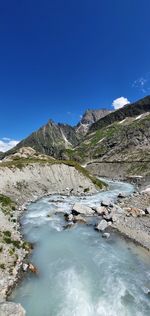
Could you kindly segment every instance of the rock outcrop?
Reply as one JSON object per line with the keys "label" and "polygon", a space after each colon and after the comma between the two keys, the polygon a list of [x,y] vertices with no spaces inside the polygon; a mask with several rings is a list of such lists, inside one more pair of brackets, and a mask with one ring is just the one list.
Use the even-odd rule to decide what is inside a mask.
{"label": "rock outcrop", "polygon": [[83,114],[82,118],[75,128],[77,134],[79,138],[83,137],[88,131],[92,124],[96,122],[100,119],[104,117],[113,111],[105,109],[97,109],[95,110],[88,110]]}

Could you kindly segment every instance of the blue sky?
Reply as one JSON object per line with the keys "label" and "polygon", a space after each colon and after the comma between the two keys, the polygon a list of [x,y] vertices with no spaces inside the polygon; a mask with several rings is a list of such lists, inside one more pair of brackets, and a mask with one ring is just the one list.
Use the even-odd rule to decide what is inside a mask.
{"label": "blue sky", "polygon": [[[112,103],[116,105],[113,101],[120,97],[127,98],[130,102],[143,97],[149,93],[150,83],[150,4],[150,0],[30,0],[0,0],[0,105],[1,109],[0,124],[0,151],[3,144],[7,146],[10,141],[22,139],[45,123],[51,118],[56,121],[76,124],[81,114],[88,108],[112,108]],[[119,104],[123,104],[124,99],[120,99]]]}

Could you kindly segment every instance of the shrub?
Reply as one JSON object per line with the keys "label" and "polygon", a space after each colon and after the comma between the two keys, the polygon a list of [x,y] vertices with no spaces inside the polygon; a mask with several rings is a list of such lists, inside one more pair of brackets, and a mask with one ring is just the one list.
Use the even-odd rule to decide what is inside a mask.
{"label": "shrub", "polygon": [[6,236],[4,236],[3,241],[8,244],[11,244],[12,242],[11,238]]}
{"label": "shrub", "polygon": [[4,233],[3,234],[7,237],[11,237],[11,232],[7,230],[2,232]]}
{"label": "shrub", "polygon": [[4,263],[0,263],[0,267],[1,269],[5,269],[5,267]]}
{"label": "shrub", "polygon": [[17,248],[19,249],[21,247],[20,242],[19,240],[12,240],[12,244]]}

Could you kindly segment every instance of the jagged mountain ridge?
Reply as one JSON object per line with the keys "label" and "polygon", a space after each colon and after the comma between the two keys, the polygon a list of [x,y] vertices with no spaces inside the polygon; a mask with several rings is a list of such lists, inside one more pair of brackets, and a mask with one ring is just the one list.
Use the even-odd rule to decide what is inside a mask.
{"label": "jagged mountain ridge", "polygon": [[87,110],[83,117],[77,126],[73,127],[67,124],[63,124],[59,123],[57,124],[50,119],[47,124],[43,126],[23,140],[19,143],[14,148],[3,154],[4,157],[8,155],[16,152],[19,148],[24,147],[31,147],[42,154],[46,154],[52,156],[56,158],[61,158],[62,154],[61,153],[66,149],[74,148],[79,142],[82,137],[83,137],[84,133],[81,127],[83,124],[82,122],[86,123],[86,130],[88,130],[91,125],[93,121],[94,122],[105,115],[111,111],[105,110]]}
{"label": "jagged mountain ridge", "polygon": [[[57,124],[50,120],[47,124],[40,128],[38,131],[34,132],[25,139],[20,142],[17,146],[5,154],[5,156],[15,152],[22,147],[31,147],[43,154],[47,154],[56,158],[76,160],[80,162],[86,162],[94,159],[105,160],[126,160],[134,158],[135,159],[143,159],[144,156],[149,158],[150,138],[150,116],[148,115],[150,112],[150,96],[148,96],[132,104],[127,105],[120,109],[112,112],[105,110],[87,110],[83,116],[79,124],[75,127],[63,124]],[[88,132],[84,135],[85,131],[79,130],[85,124]]]}

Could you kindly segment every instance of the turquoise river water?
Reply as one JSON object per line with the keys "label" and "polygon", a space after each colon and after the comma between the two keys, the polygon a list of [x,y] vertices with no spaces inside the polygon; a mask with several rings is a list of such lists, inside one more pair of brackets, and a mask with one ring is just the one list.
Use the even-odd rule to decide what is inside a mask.
{"label": "turquoise river water", "polygon": [[[70,212],[73,204],[77,201],[90,206],[99,205],[101,200],[106,197],[114,201],[120,191],[129,194],[133,191],[133,187],[129,184],[109,181],[110,190],[86,197],[62,196],[55,195],[44,198],[30,205],[22,220],[23,233],[26,239],[35,244],[34,249],[30,257],[30,261],[36,265],[39,272],[37,276],[30,273],[24,278],[12,293],[10,300],[21,303],[26,310],[28,316],[150,316],[150,296],[146,293],[150,287],[150,258],[146,251],[141,248],[136,246],[131,242],[126,240],[115,232],[112,232],[110,238],[106,240],[99,233],[94,230],[92,225],[76,224],[72,229],[64,229],[65,221],[63,216],[64,212]],[[98,218],[89,218],[89,224],[96,222]],[[46,217],[49,213],[50,217]]]}

